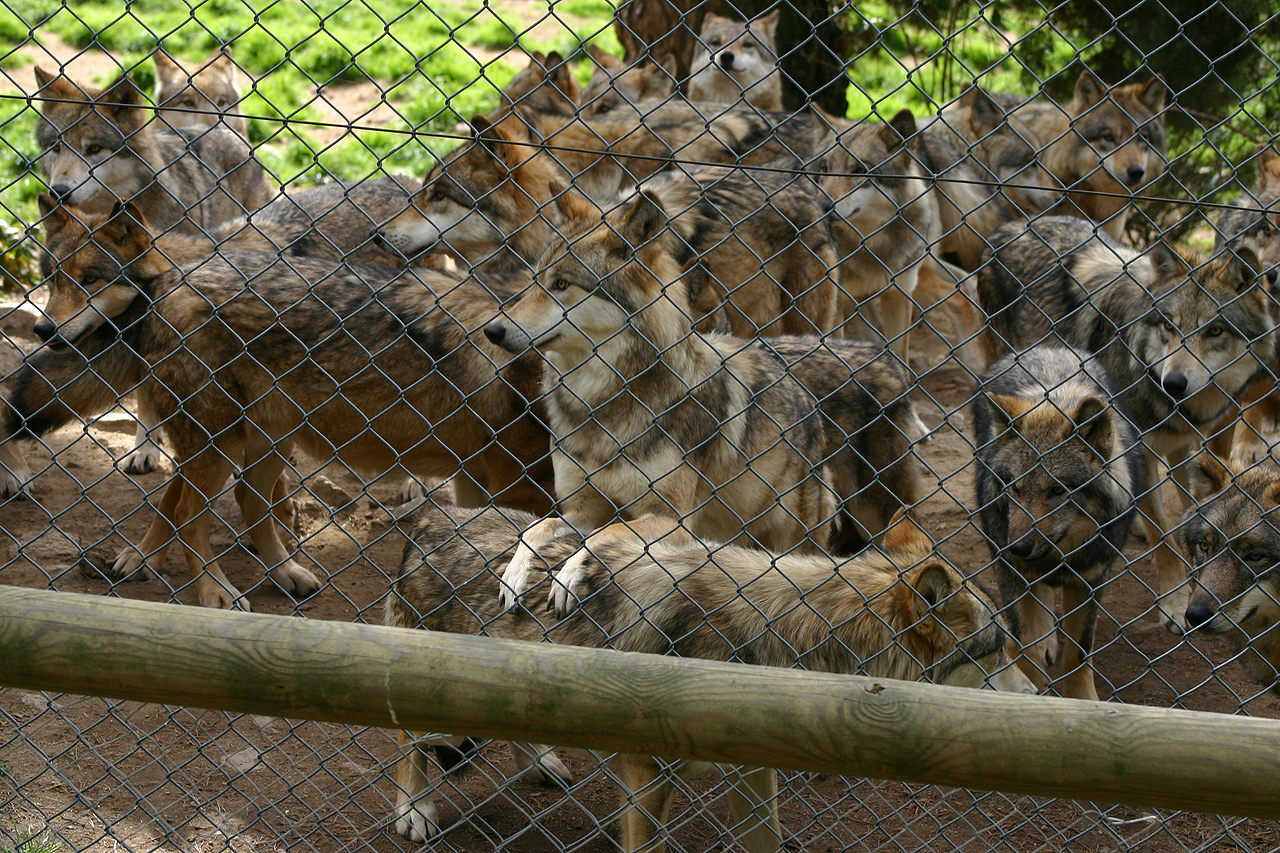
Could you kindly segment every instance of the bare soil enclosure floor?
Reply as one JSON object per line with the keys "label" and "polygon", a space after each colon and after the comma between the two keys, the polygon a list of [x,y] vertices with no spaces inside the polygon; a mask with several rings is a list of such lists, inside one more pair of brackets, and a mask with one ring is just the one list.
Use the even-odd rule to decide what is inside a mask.
{"label": "bare soil enclosure floor", "polygon": [[[0,689],[0,849],[30,837],[51,839],[75,850],[391,850],[417,848],[393,833],[395,735],[390,732]],[[781,813],[789,850],[1048,850],[1097,851],[1271,850],[1280,845],[1276,824],[862,780],[791,774],[782,791]],[[140,540],[168,471],[129,478],[113,466],[132,444],[133,420],[119,411],[86,427],[67,427],[28,451],[36,476],[33,498],[0,504],[0,584],[194,604],[184,563],[171,552],[162,577],[112,585],[83,567],[82,551],[108,557],[127,540]],[[219,516],[214,541],[224,570],[258,612],[376,623],[405,538],[390,511],[400,480],[391,475],[367,487],[340,467],[295,460],[307,490],[299,491],[299,536],[308,558],[329,581],[319,594],[298,604],[262,580],[261,566],[237,538],[242,524],[229,490],[214,504]],[[1100,693],[1114,701],[1276,718],[1280,704],[1247,679],[1221,642],[1197,637],[1189,641],[1146,627],[1155,577],[1143,543],[1136,539],[1106,596],[1096,660]],[[617,798],[606,769],[585,757],[569,757],[577,781],[568,792],[502,778],[514,772],[505,743],[487,747],[478,773],[445,779],[437,793],[446,830],[431,849],[469,853],[489,850],[602,852],[615,850]],[[941,483],[923,507],[922,523],[957,565],[975,572],[987,564],[987,550],[963,508],[972,504],[968,374],[952,360],[925,377],[918,396],[927,423],[941,426],[919,452]],[[704,774],[677,799],[671,848],[693,853],[732,848],[722,778]],[[0,373],[8,375],[35,340],[19,336],[0,356]],[[939,364],[945,356],[939,339],[917,335],[924,363]]]}

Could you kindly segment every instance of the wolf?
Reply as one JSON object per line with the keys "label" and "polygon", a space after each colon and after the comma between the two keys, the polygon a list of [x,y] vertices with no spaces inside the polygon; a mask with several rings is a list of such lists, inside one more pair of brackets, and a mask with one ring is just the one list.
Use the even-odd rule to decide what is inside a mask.
{"label": "wolf", "polygon": [[[545,394],[555,445],[552,456],[560,515],[546,520],[525,537],[532,543],[567,526],[598,531],[589,540],[595,543],[633,536],[686,539],[691,534],[732,542],[745,540],[783,553],[798,547],[825,548],[834,511],[830,490],[820,473],[825,451],[823,422],[814,396],[787,374],[785,362],[760,342],[693,334],[687,299],[671,247],[666,214],[655,194],[639,192],[633,201],[604,215],[576,222],[545,253],[532,288],[484,329],[489,340],[514,355],[536,349],[546,359]],[[524,576],[531,556],[526,549],[507,570],[512,579]]]}
{"label": "wolf", "polygon": [[[107,573],[119,577],[159,566],[175,533],[182,542],[201,605],[248,608],[248,600],[226,580],[214,558],[203,513],[241,459],[242,510],[254,543],[275,584],[300,596],[316,591],[320,582],[287,553],[268,517],[274,486],[294,445],[322,458],[336,456],[358,471],[386,472],[398,464],[422,476],[450,476],[462,461],[495,452],[491,483],[505,470],[510,474],[495,501],[549,509],[547,494],[526,478],[548,454],[547,431],[528,410],[538,391],[540,369],[532,357],[512,359],[477,331],[499,308],[487,285],[434,270],[397,270],[234,250],[190,264],[175,265],[157,249],[139,208],[129,203],[119,216],[101,217],[60,208],[47,222],[45,272],[69,292],[83,287],[82,307],[53,305],[40,333],[47,343],[14,377],[1,433],[7,441],[38,435],[114,404],[122,388],[147,394],[173,447],[177,470],[162,496],[155,520],[140,547],[123,550]],[[525,284],[519,281],[504,292],[508,297]]]}
{"label": "wolf", "polygon": [[1197,456],[1189,472],[1194,505],[1187,510],[1177,536],[1182,551],[1193,571],[1194,589],[1185,616],[1190,629],[1232,637],[1247,675],[1280,695],[1280,633],[1275,629],[1280,620],[1280,589],[1277,585],[1276,566],[1280,564],[1280,531],[1275,523],[1280,500],[1280,469],[1273,460],[1267,460],[1242,471],[1230,469],[1208,450]]}
{"label": "wolf", "polygon": [[1017,104],[1013,98],[1003,100],[1012,126],[1040,152],[1041,163],[1066,190],[1054,206],[1040,212],[1077,216],[1101,224],[1112,238],[1122,239],[1131,195],[1158,178],[1167,168],[1166,112],[1168,89],[1159,75],[1143,83],[1109,87],[1087,69],[1078,77],[1072,100],[1062,106],[1043,98]]}
{"label": "wolf", "polygon": [[85,86],[35,67],[39,98],[43,103],[36,134],[41,151],[40,170],[55,199],[88,213],[109,213],[118,200],[132,200],[148,215],[151,226],[160,232],[172,229],[210,233],[218,224],[261,208],[276,194],[245,139],[222,127],[172,129],[150,119],[139,87],[125,75],[103,90]]}
{"label": "wolf", "polygon": [[569,64],[559,52],[555,51],[545,55],[540,52],[534,51],[527,53],[528,63],[500,93],[500,103],[497,109],[487,117],[492,121],[497,121],[518,109],[528,109],[539,115],[558,116],[570,120],[576,115],[583,93]]}
{"label": "wolf", "polygon": [[[1038,346],[997,360],[988,369],[973,405],[977,465],[975,483],[979,519],[995,562],[995,570],[1011,630],[1025,650],[1019,663],[1041,691],[1049,686],[1047,667],[1057,659],[1056,627],[1059,617],[1067,640],[1062,656],[1064,676],[1059,691],[1063,696],[1098,700],[1090,657],[1101,596],[1114,561],[1122,552],[1133,526],[1137,492],[1143,482],[1141,450],[1135,430],[1114,381],[1097,358],[1069,348]],[[1063,590],[1062,616],[1053,614],[1056,589]]]}
{"label": "wolf", "polygon": [[[701,542],[673,543],[614,541],[571,565],[584,541],[572,531],[543,545],[537,554],[556,575],[537,574],[536,584],[521,590],[522,608],[503,612],[497,605],[498,578],[493,568],[506,562],[535,518],[528,514],[429,506],[418,514],[386,607],[387,625],[707,659],[914,680],[1028,693],[1035,689],[1009,658],[1005,627],[988,594],[936,554],[929,536],[900,513],[879,547],[842,561],[811,554],[780,555]],[[666,821],[677,777],[701,769],[694,762],[661,763],[646,755],[625,755],[616,759],[623,800],[622,850],[650,852]],[[772,770],[744,768],[734,773],[731,797],[743,846],[750,851],[778,851],[782,842],[776,807],[776,776]],[[427,784],[425,742],[402,735],[396,813],[398,833],[421,842],[441,831]]]}
{"label": "wolf", "polygon": [[[1223,211],[1217,221],[1214,253],[1233,252],[1242,247],[1249,247],[1259,257],[1267,287],[1280,299],[1280,235],[1280,157],[1280,152],[1269,146],[1261,150],[1256,158],[1258,174],[1254,188],[1243,195],[1234,206]],[[1276,376],[1280,375],[1280,364],[1272,364],[1270,376],[1260,378],[1240,402],[1244,413],[1234,432],[1230,451],[1232,464],[1246,465],[1266,457],[1270,450],[1263,438],[1271,423],[1280,418],[1280,406],[1274,393]]]}
{"label": "wolf", "polygon": [[239,70],[232,57],[230,47],[223,47],[202,64],[188,64],[174,59],[161,47],[152,54],[156,69],[156,86],[154,98],[156,117],[163,125],[172,129],[223,126],[248,140],[247,119],[237,111],[243,98],[238,81]]}
{"label": "wolf", "polygon": [[868,301],[874,299],[879,318],[878,329],[896,354],[907,364],[909,331],[912,325],[913,297],[922,264],[932,244],[942,237],[938,205],[913,148],[918,129],[911,111],[903,109],[888,124],[837,122],[837,128],[820,147],[825,151],[819,162],[819,191],[831,200],[829,218],[841,260],[841,320],[847,334],[849,322],[864,312]]}
{"label": "wolf", "polygon": [[689,100],[710,104],[738,105],[742,100],[760,110],[782,111],[782,77],[776,45],[776,31],[780,9],[776,8],[773,12],[746,22],[737,21],[712,13],[705,14],[699,37],[695,41],[688,86]]}
{"label": "wolf", "polygon": [[1141,255],[1075,217],[1044,217],[1029,225],[1012,224],[995,232],[990,257],[978,274],[978,299],[990,322],[980,343],[989,360],[1045,342],[1068,346],[1097,356],[1118,385],[1144,443],[1146,481],[1141,506],[1151,543],[1161,543],[1156,554],[1163,608],[1171,630],[1179,630],[1186,599],[1185,568],[1164,538],[1172,530],[1160,496],[1157,457],[1162,458],[1186,493],[1185,463],[1275,355],[1276,306],[1268,290],[1259,283],[1259,261],[1250,248],[1208,261],[1181,255],[1162,242]]}
{"label": "wolf", "polygon": [[675,60],[669,53],[657,61],[642,60],[628,65],[592,44],[588,50],[597,67],[589,84],[581,96],[579,114],[585,118],[593,118],[612,113],[616,116],[620,110],[631,110],[640,120],[646,116],[638,111],[640,103],[659,104],[677,96]]}
{"label": "wolf", "polygon": [[[699,282],[690,294],[690,306],[701,330],[715,330],[724,324],[739,337],[780,334],[828,333],[839,327],[838,255],[822,200],[793,160],[784,163],[791,168],[759,172],[724,166],[694,166],[657,174],[643,182],[640,189],[656,194],[668,210],[681,247],[677,263],[693,268],[687,282]],[[505,122],[497,124],[475,118],[476,141],[452,153],[428,175],[409,208],[377,231],[381,244],[410,258],[422,251],[445,250],[479,270],[491,265],[532,267],[557,233],[562,233],[575,218],[600,216],[599,208],[570,187],[570,177],[549,153],[540,151],[525,126]],[[627,202],[628,196],[599,205],[608,209]]]}

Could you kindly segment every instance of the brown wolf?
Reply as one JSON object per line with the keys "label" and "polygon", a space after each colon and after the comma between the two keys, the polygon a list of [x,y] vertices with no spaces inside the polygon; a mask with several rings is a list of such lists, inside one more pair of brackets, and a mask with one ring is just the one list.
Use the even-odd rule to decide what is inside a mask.
{"label": "brown wolf", "polygon": [[[696,166],[654,175],[640,186],[660,197],[683,247],[677,261],[683,265],[696,264],[699,287],[690,297],[695,320],[720,311],[736,335],[826,333],[839,326],[837,257],[823,203],[806,176],[794,174],[796,161],[779,161],[787,170],[758,172],[731,167]],[[570,177],[548,153],[539,150],[525,126],[507,121],[494,125],[479,116],[475,119],[476,141],[456,150],[430,172],[410,207],[377,232],[381,243],[407,256],[445,249],[479,270],[491,265],[531,267],[557,233],[569,228],[572,217],[599,216],[599,209],[570,188]],[[615,199],[602,206],[608,209],[621,202]],[[701,328],[714,328],[719,318],[713,320]]]}
{"label": "brown wolf", "polygon": [[582,92],[569,64],[559,52],[544,54],[535,51],[528,53],[528,64],[500,92],[501,104],[488,118],[494,122],[518,109],[525,109],[541,115],[556,116],[569,119],[576,115]]}
{"label": "brown wolf", "polygon": [[747,22],[737,21],[712,13],[705,14],[699,36],[695,42],[688,86],[689,100],[709,104],[737,105],[744,101],[760,110],[782,111],[782,74],[777,60],[776,33],[780,7],[770,13]]}
{"label": "brown wolf", "polygon": [[56,200],[89,213],[109,213],[119,200],[131,200],[146,213],[158,233],[174,228],[208,234],[220,223],[259,209],[276,194],[244,138],[224,128],[171,129],[151,120],[137,85],[125,75],[102,91],[35,68],[39,98],[43,103],[36,139],[42,151],[39,167]]}
{"label": "brown wolf", "polygon": [[1164,539],[1173,530],[1160,499],[1159,456],[1186,490],[1185,460],[1202,445],[1276,353],[1276,307],[1268,289],[1259,284],[1257,257],[1248,248],[1207,261],[1160,244],[1141,254],[1099,232],[1096,227],[1074,217],[1043,217],[1028,225],[1012,224],[995,232],[991,260],[979,271],[977,296],[990,322],[981,342],[989,360],[1042,343],[1064,345],[1095,354],[1118,383],[1146,450],[1146,486],[1141,504],[1150,542],[1159,545],[1156,555],[1163,609],[1172,631],[1180,625],[1187,595],[1185,566]]}
{"label": "brown wolf", "polygon": [[[760,551],[696,542],[682,544],[617,541],[585,554],[580,536],[570,533],[539,548],[541,562],[559,573],[521,593],[526,606],[505,613],[498,609],[496,567],[507,562],[534,516],[486,510],[478,513],[434,506],[423,509],[417,520],[387,606],[387,625],[631,651],[914,680],[1024,692],[1035,690],[1006,654],[1007,635],[989,596],[934,552],[932,540],[909,520],[899,520],[884,536],[883,547],[840,562],[818,554],[776,556]],[[695,762],[664,763],[645,755],[619,756],[616,777],[623,794],[622,850],[651,852],[667,821],[677,779],[701,768]],[[732,772],[731,794],[739,842],[752,853],[781,850],[774,771],[742,767]],[[396,812],[398,833],[421,842],[441,830],[428,787],[426,743],[402,734]],[[549,600],[565,618],[556,620],[541,603]]]}
{"label": "brown wolf", "polygon": [[1242,471],[1231,470],[1208,451],[1200,453],[1191,467],[1191,486],[1195,504],[1187,511],[1178,535],[1180,547],[1192,569],[1195,587],[1186,612],[1188,627],[1208,634],[1228,634],[1241,653],[1239,658],[1247,674],[1272,691],[1280,694],[1280,587],[1275,574],[1280,563],[1280,531],[1276,523],[1280,501],[1280,472],[1274,460],[1267,460]]}
{"label": "brown wolf", "polygon": [[194,64],[183,63],[173,58],[162,48],[155,51],[152,57],[156,66],[156,87],[154,99],[157,119],[165,126],[173,129],[224,126],[244,139],[248,138],[247,119],[237,111],[243,98],[238,81],[239,72],[228,47],[224,47],[203,63]]}
{"label": "brown wolf", "polygon": [[51,314],[47,345],[15,377],[2,434],[8,440],[42,434],[74,418],[102,411],[133,387],[148,396],[172,445],[178,469],[160,501],[156,520],[138,550],[127,548],[109,570],[116,577],[159,566],[176,530],[203,605],[249,606],[217,567],[203,514],[232,471],[233,461],[243,460],[241,499],[246,525],[272,580],[288,592],[304,595],[316,591],[320,582],[288,554],[268,518],[275,484],[295,443],[319,457],[337,456],[357,470],[386,472],[398,464],[423,476],[450,476],[463,460],[488,452],[512,473],[497,501],[546,509],[550,502],[536,484],[521,481],[547,455],[546,431],[528,413],[528,401],[537,396],[539,366],[531,359],[511,359],[476,332],[497,310],[497,300],[480,284],[431,270],[401,271],[231,250],[186,266],[175,266],[155,247],[141,211],[131,204],[110,219],[59,208],[47,221],[45,272],[86,288],[84,309]]}
{"label": "brown wolf", "polygon": [[645,116],[638,110],[641,104],[658,104],[676,95],[675,59],[668,54],[658,63],[647,59],[628,65],[592,44],[588,49],[598,67],[581,97],[580,115],[586,119],[629,109],[642,121]]}
{"label": "brown wolf", "polygon": [[1066,195],[1047,212],[1081,217],[1102,224],[1110,236],[1121,239],[1130,202],[1127,197],[1158,178],[1167,168],[1165,114],[1168,90],[1159,76],[1143,83],[1109,87],[1088,70],[1079,76],[1072,99],[1063,107],[1042,98],[1011,107],[1008,119],[1040,153],[1041,162],[1066,190]]}

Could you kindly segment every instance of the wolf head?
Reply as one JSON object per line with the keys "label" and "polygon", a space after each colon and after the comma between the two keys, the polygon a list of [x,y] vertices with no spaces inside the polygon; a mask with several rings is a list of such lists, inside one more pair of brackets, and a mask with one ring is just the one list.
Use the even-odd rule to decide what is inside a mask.
{"label": "wolf head", "polygon": [[1015,653],[1007,629],[992,599],[976,582],[967,581],[959,571],[938,556],[933,539],[917,525],[911,517],[899,509],[884,535],[880,550],[901,581],[869,604],[900,635],[905,646],[918,660],[930,660],[923,677],[935,683],[978,688],[988,685],[1000,691],[1036,693],[1033,684],[1012,661]]}
{"label": "wolf head", "polygon": [[410,257],[429,250],[445,250],[472,264],[483,262],[505,245],[529,262],[536,259],[545,247],[551,231],[543,212],[555,216],[549,201],[569,185],[568,177],[552,159],[535,148],[528,117],[519,112],[496,124],[477,114],[472,121],[474,140],[457,148],[429,173],[422,188],[413,194],[410,207],[374,232],[379,243],[390,250]]}
{"label": "wolf head", "polygon": [[1108,192],[1131,192],[1151,182],[1165,170],[1167,148],[1164,115],[1168,88],[1158,76],[1144,83],[1109,88],[1091,72],[1085,70],[1078,79],[1074,95],[1066,109],[1071,121],[1071,156],[1074,167],[1071,172],[1082,177],[1080,189]]}
{"label": "wolf head", "polygon": [[60,203],[74,206],[85,212],[106,213],[119,201],[129,199],[153,183],[156,176],[146,157],[143,130],[148,120],[141,91],[126,74],[103,90],[78,84],[63,76],[54,76],[37,66],[34,72],[39,89],[37,99],[42,101],[41,116],[37,126],[37,141],[41,149],[40,170],[54,198]]}
{"label": "wolf head", "polygon": [[917,132],[915,120],[910,110],[902,110],[887,124],[864,122],[853,125],[827,140],[821,148],[826,151],[822,160],[820,186],[830,199],[836,221],[855,230],[862,240],[869,239],[896,217],[901,207],[912,200],[909,180],[902,176],[911,174],[915,166],[910,142]]}
{"label": "wolf head", "polygon": [[642,102],[654,103],[666,100],[674,95],[676,90],[676,65],[674,57],[667,53],[659,62],[637,62],[629,66],[593,45],[587,48],[597,64],[597,69],[582,97],[581,115],[585,118],[618,113],[622,110],[629,110],[639,118],[644,114],[636,106]]}
{"label": "wolf head", "polygon": [[681,271],[670,244],[667,214],[656,194],[642,190],[601,217],[592,203],[566,193],[557,200],[566,223],[564,235],[552,242],[540,261],[533,286],[484,331],[493,343],[515,354],[532,346],[575,363],[618,336],[625,327],[661,318],[660,325],[647,325],[642,334],[654,348],[673,345],[689,333],[688,301],[679,278]]}
{"label": "wolf head", "polygon": [[172,128],[224,126],[247,139],[247,120],[236,112],[242,99],[238,81],[238,70],[228,48],[223,48],[202,64],[188,64],[177,61],[161,48],[153,53],[157,73],[155,94],[156,118]]}
{"label": "wolf head", "polygon": [[1058,566],[1067,556],[1096,539],[1103,525],[1115,518],[1118,507],[1130,504],[1133,486],[1121,458],[1126,450],[1113,406],[1084,387],[1078,394],[1068,383],[1045,397],[984,393],[976,404],[987,406],[993,437],[977,451],[979,462],[991,476],[994,500],[985,517],[998,519],[997,524],[985,523],[993,547],[1015,567],[1033,575],[1037,564]]}
{"label": "wolf head", "polygon": [[556,116],[568,119],[575,116],[582,93],[569,65],[561,54],[554,51],[546,55],[539,52],[528,53],[528,63],[501,92],[501,105],[489,118],[496,121],[521,107],[539,115]]}
{"label": "wolf head", "polygon": [[155,250],[143,212],[132,202],[119,203],[110,215],[92,214],[59,205],[48,195],[41,194],[39,201],[45,233],[42,270],[50,294],[43,317],[33,328],[37,336],[51,346],[74,344],[108,321],[123,313],[141,293],[139,283],[155,278],[172,265]]}
{"label": "wolf head", "polygon": [[1061,197],[1062,185],[1042,164],[1036,147],[1009,122],[1007,110],[985,90],[975,84],[968,87],[958,100],[959,106],[968,110],[968,118],[975,142],[973,150],[979,161],[991,171],[993,179],[1001,184],[1001,193],[1027,215],[1035,215],[1051,208]]}
{"label": "wolf head", "polygon": [[1258,256],[1268,287],[1276,291],[1280,269],[1280,152],[1270,146],[1263,149],[1257,157],[1258,178],[1254,189],[1237,202],[1240,207],[1224,211],[1218,220],[1215,253],[1227,248],[1234,250],[1249,248]]}
{"label": "wolf head", "polygon": [[1188,510],[1178,531],[1178,542],[1191,567],[1195,586],[1185,615],[1189,626],[1207,633],[1232,635],[1241,649],[1249,649],[1241,660],[1248,674],[1277,692],[1277,670],[1280,660],[1280,556],[1280,470],[1272,460],[1235,474],[1206,450],[1192,463],[1190,480],[1196,505]]}
{"label": "wolf head", "polygon": [[689,84],[690,100],[731,104],[762,91],[768,78],[778,72],[778,57],[776,51],[776,31],[779,8],[771,13],[746,23],[711,14],[705,16],[699,38],[695,44]]}
{"label": "wolf head", "polygon": [[1132,329],[1130,340],[1147,371],[1190,424],[1211,428],[1227,401],[1241,393],[1258,372],[1262,363],[1269,363],[1274,354],[1275,305],[1269,291],[1259,283],[1259,260],[1249,248],[1221,255],[1206,263],[1182,257],[1166,248],[1157,248],[1150,256],[1155,275],[1149,289],[1155,297],[1154,310]]}

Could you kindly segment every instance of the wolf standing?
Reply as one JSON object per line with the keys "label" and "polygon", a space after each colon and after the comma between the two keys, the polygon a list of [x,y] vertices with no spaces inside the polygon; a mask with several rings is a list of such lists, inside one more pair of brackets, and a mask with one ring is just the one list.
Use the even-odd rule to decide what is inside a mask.
{"label": "wolf standing", "polygon": [[1064,670],[1063,696],[1098,699],[1089,662],[1101,593],[1111,567],[1129,537],[1135,513],[1135,492],[1142,482],[1141,454],[1135,431],[1109,374],[1098,360],[1071,349],[1043,346],[998,360],[990,368],[973,406],[977,446],[976,487],[980,521],[995,559],[996,573],[1012,630],[1024,647],[1022,667],[1042,691],[1049,684],[1046,669],[1057,658],[1053,589],[1063,590],[1063,628],[1068,640],[1062,655]]}

